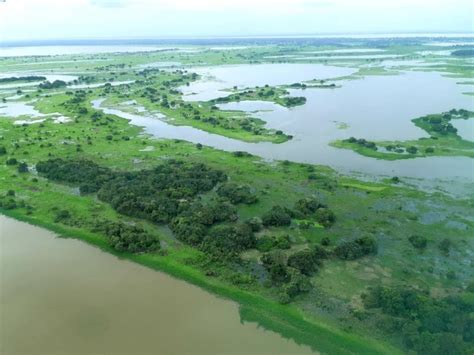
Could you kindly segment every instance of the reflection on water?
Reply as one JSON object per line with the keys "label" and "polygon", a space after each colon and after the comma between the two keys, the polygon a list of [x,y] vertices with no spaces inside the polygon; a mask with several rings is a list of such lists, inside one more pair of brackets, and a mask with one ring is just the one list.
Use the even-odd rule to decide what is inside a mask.
{"label": "reflection on water", "polygon": [[62,354],[74,355],[95,354],[203,354],[310,354],[310,349],[282,338],[278,334],[258,328],[254,323],[241,323],[237,304],[220,299],[196,287],[168,276],[103,252],[77,240],[57,238],[50,232],[0,215],[0,353],[9,355]]}
{"label": "reflection on water", "polygon": [[184,100],[201,101],[208,100],[228,95],[229,94],[220,90],[236,87],[242,88],[269,85],[271,86],[289,84],[316,79],[320,80],[349,75],[355,72],[355,69],[323,65],[321,64],[246,64],[242,65],[228,65],[203,68],[202,67],[190,68],[188,72],[195,72],[202,76],[204,79],[179,88],[185,95]]}

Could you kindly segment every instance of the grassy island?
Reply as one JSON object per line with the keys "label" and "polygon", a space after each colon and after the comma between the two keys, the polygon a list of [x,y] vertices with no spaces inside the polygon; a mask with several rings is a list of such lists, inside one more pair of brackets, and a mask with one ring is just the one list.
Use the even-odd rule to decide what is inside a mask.
{"label": "grassy island", "polygon": [[369,141],[365,139],[352,137],[344,140],[339,140],[331,143],[332,146],[345,149],[350,149],[362,155],[379,159],[391,160],[406,159],[431,156],[459,156],[474,157],[474,142],[466,140],[459,136],[456,128],[449,122],[456,119],[461,120],[473,119],[474,113],[463,109],[458,110],[454,109],[450,111],[440,114],[433,114],[411,120],[417,126],[427,132],[431,136],[428,138],[421,138],[417,140],[401,141]]}

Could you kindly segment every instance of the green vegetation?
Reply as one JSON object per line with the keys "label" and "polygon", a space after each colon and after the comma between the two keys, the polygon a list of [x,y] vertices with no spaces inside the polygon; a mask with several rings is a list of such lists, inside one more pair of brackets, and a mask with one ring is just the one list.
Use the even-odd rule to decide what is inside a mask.
{"label": "green vegetation", "polygon": [[374,142],[361,138],[357,138],[351,137],[344,140],[339,140],[331,143],[332,146],[345,149],[350,149],[362,155],[379,159],[392,160],[431,156],[461,156],[474,157],[474,142],[465,140],[457,134],[457,129],[449,122],[454,119],[463,119],[465,120],[474,118],[474,112],[463,109],[458,110],[454,109],[441,114],[434,114],[421,117],[412,120],[416,126],[421,128],[429,134],[430,138],[421,138],[417,140],[405,141],[390,141]]}
{"label": "green vegetation", "polygon": [[238,90],[234,90],[232,94],[227,96],[211,100],[211,102],[217,104],[221,103],[236,102],[248,100],[268,101],[273,102],[282,106],[287,107],[292,107],[306,104],[306,97],[297,97],[289,96],[289,92],[283,88],[277,87],[271,87],[267,85],[261,88],[257,87],[254,89]]}
{"label": "green vegetation", "polygon": [[[250,142],[269,141],[275,143],[282,143],[292,138],[280,131],[271,130],[263,127],[265,122],[241,111],[229,111],[221,110],[216,106],[214,101],[200,102],[184,101],[179,88],[199,78],[196,74],[188,74],[179,70],[170,72],[149,69],[137,72],[138,81],[118,88],[106,84],[103,91],[107,98],[103,105],[110,107],[141,114],[141,110],[135,110],[136,105],[143,106],[148,113],[160,113],[165,115],[161,118],[174,125],[185,125],[228,137]],[[278,98],[282,102],[290,101],[298,98]],[[128,104],[132,98],[133,104]]]}
{"label": "green vegetation", "polygon": [[[64,86],[30,91],[36,109],[45,114],[58,112],[71,120],[61,123],[48,116],[41,122],[16,126],[9,117],[0,117],[0,212],[50,229],[63,236],[81,239],[114,254],[181,278],[239,303],[242,320],[254,322],[324,353],[405,353],[409,351],[433,354],[472,352],[472,250],[472,202],[439,194],[429,194],[404,187],[396,177],[375,184],[343,176],[326,167],[288,162],[267,162],[242,151],[229,153],[177,140],[154,139],[126,120],[94,108],[90,101],[105,98],[104,105],[131,112],[161,113],[171,124],[192,126],[210,132],[248,141],[284,142],[291,137],[266,129],[263,122],[239,111],[225,111],[215,107],[216,102],[185,102],[179,89],[199,77],[185,71],[146,69],[138,66],[152,61],[176,61],[192,65],[292,61],[265,57],[299,53],[302,49],[274,46],[259,46],[235,51],[210,51],[182,54],[170,51],[141,54],[107,55],[107,61],[91,60],[60,64],[48,64],[46,59],[38,58],[34,66],[17,59],[1,59],[1,70],[25,69],[74,71],[81,74],[75,83],[110,83],[85,89]],[[466,154],[472,147],[455,133],[449,120],[465,118],[465,111],[458,110],[440,115],[431,115],[413,121],[433,138],[411,142],[392,142],[392,151],[383,143],[358,140],[343,143],[351,148],[391,157],[445,155],[455,145]],[[263,87],[238,99],[267,100],[289,107],[294,103],[277,101],[287,97],[285,88],[303,89],[312,85],[333,88],[332,84],[316,80],[286,87]],[[390,54],[403,53],[414,57],[413,52],[425,48],[415,44],[393,48],[389,43],[382,43]],[[365,68],[361,65],[377,62],[354,59],[361,75],[387,75],[379,66]],[[446,73],[465,77],[467,72],[458,65],[447,68]],[[112,86],[113,81],[133,81],[127,84]],[[231,91],[229,101],[242,93]],[[310,46],[300,46],[306,51],[316,50]]]}
{"label": "green vegetation", "polygon": [[473,293],[469,291],[460,296],[456,295],[435,299],[424,293],[408,287],[389,287],[379,286],[369,290],[362,298],[364,305],[367,310],[378,308],[382,313],[377,315],[383,320],[387,328],[401,330],[403,340],[407,347],[421,354],[468,354],[472,348],[467,344],[473,341],[474,331],[474,324],[471,315],[474,310]]}
{"label": "green vegetation", "polygon": [[46,81],[38,85],[40,86],[37,86],[41,89],[55,89],[62,88],[67,86],[66,82],[65,82],[61,80],[56,80],[52,82]]}
{"label": "green vegetation", "polygon": [[30,76],[12,77],[0,78],[0,84],[9,83],[28,82],[42,81],[46,80],[46,77],[42,76],[32,75],[28,75]]}

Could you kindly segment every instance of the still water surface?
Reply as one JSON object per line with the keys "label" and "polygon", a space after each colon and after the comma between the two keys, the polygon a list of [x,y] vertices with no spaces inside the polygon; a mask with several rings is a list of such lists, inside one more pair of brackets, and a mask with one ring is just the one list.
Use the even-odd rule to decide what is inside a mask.
{"label": "still water surface", "polygon": [[219,354],[311,354],[310,349],[283,338],[276,333],[259,328],[255,323],[241,323],[237,303],[218,298],[197,287],[158,272],[103,252],[78,240],[57,238],[53,233],[0,215],[0,353],[10,355],[29,354],[53,355],[118,354],[136,355],[149,354],[200,354],[204,355]]}
{"label": "still water surface", "polygon": [[[444,77],[436,72],[409,72],[400,75],[386,76],[371,76],[358,80],[346,80],[341,82],[341,87],[336,89],[319,89],[291,90],[291,95],[307,97],[306,105],[288,109],[271,103],[248,101],[218,105],[222,109],[247,111],[267,122],[267,127],[281,130],[294,136],[293,140],[282,144],[260,143],[248,143],[205,132],[191,127],[175,127],[144,114],[136,115],[112,109],[104,109],[105,113],[115,114],[131,120],[133,124],[144,126],[147,132],[162,138],[176,138],[207,145],[228,151],[243,150],[267,159],[276,159],[328,165],[336,168],[343,172],[360,172],[368,174],[428,179],[458,179],[471,183],[474,178],[474,160],[466,157],[436,157],[389,161],[367,158],[349,150],[337,149],[329,146],[329,142],[353,136],[373,140],[401,140],[416,139],[428,136],[426,132],[415,126],[411,120],[424,115],[462,108],[474,110],[474,101],[472,96],[463,95],[464,87],[456,84],[456,79]],[[207,100],[229,94],[221,90],[236,85],[240,87],[263,85],[267,82],[273,85],[317,78],[326,78],[351,73],[351,69],[318,65],[270,64],[203,68],[200,73],[204,75],[203,79],[183,88],[186,100]],[[101,101],[94,101],[95,108],[99,108]],[[347,128],[340,130],[340,123],[345,123]]]}

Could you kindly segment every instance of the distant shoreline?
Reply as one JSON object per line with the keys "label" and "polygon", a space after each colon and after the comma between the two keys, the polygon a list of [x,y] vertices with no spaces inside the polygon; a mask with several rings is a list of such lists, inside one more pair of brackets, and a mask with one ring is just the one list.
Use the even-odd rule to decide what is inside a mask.
{"label": "distant shoreline", "polygon": [[474,32],[470,33],[438,33],[394,33],[366,34],[310,34],[288,35],[266,35],[244,36],[228,36],[172,37],[140,38],[94,38],[86,39],[82,38],[74,39],[56,39],[38,40],[34,39],[30,40],[23,39],[13,40],[3,40],[0,43],[0,48],[5,47],[46,46],[83,45],[140,45],[193,44],[197,45],[210,44],[224,44],[241,43],[245,42],[250,43],[255,42],[259,44],[267,42],[290,40],[296,41],[301,40],[313,40],[317,41],[332,40],[357,39],[387,39],[391,38],[422,39],[470,39],[474,41]]}

